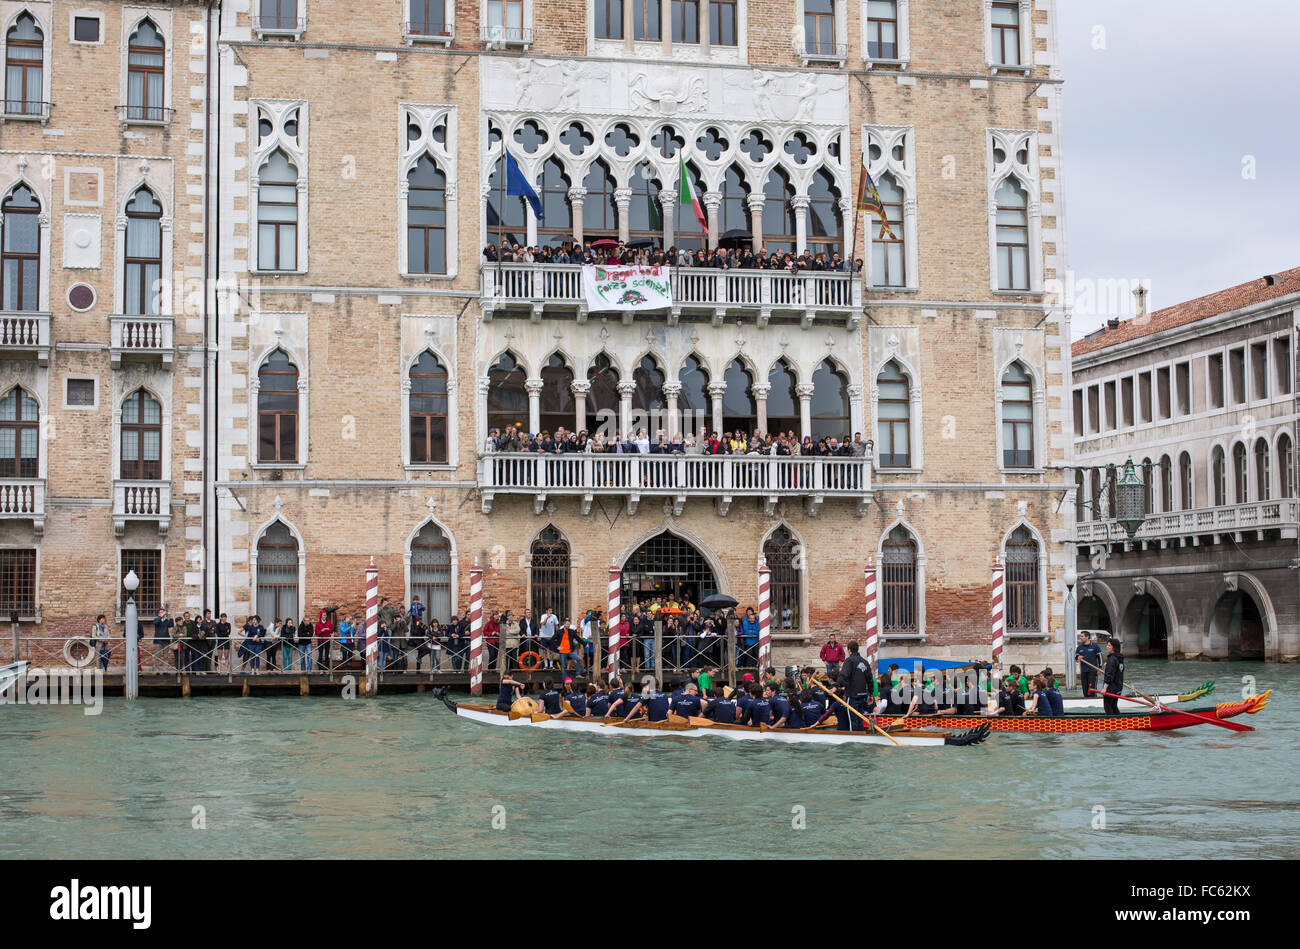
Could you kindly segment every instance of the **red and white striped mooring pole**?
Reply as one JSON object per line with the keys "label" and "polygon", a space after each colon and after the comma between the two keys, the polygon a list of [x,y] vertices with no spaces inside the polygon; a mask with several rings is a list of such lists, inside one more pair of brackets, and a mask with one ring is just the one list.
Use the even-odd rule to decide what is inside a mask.
{"label": "red and white striped mooring pole", "polygon": [[619,652],[621,647],[620,634],[621,612],[621,572],[616,563],[612,563],[609,570],[608,606],[607,615],[608,637],[608,649],[607,664],[608,674],[611,679],[618,674]]}
{"label": "red and white striped mooring pole", "polygon": [[483,690],[483,664],[482,569],[475,558],[470,569],[470,693],[479,696]]}
{"label": "red and white striped mooring pole", "polygon": [[995,670],[1001,666],[1005,626],[1003,589],[1004,573],[1004,565],[995,557],[992,574],[992,660]]}
{"label": "red and white striped mooring pole", "polygon": [[771,622],[770,583],[771,570],[764,559],[760,564],[758,574],[759,618],[758,664],[760,672],[771,665],[771,639],[770,626]]}
{"label": "red and white striped mooring pole", "polygon": [[878,647],[879,630],[877,598],[877,584],[876,567],[869,561],[864,571],[866,620],[865,631],[865,657],[872,665],[875,670]]}
{"label": "red and white striped mooring pole", "polygon": [[365,572],[366,603],[365,632],[366,695],[376,695],[378,682],[377,669],[378,643],[378,572],[372,556]]}

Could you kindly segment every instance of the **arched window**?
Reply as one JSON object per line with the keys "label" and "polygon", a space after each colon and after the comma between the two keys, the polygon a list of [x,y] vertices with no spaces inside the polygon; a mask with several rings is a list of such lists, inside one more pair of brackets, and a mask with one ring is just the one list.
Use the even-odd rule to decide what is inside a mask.
{"label": "arched window", "polygon": [[910,388],[908,380],[895,360],[890,360],[882,369],[877,378],[878,399],[877,404],[877,451],[880,467],[910,468]]}
{"label": "arched window", "polygon": [[120,440],[121,448],[121,478],[126,479],[156,480],[161,478],[162,418],[161,404],[142,388],[129,395],[123,405]]}
{"label": "arched window", "polygon": [[543,205],[544,219],[538,223],[537,231],[539,245],[556,247],[573,238],[572,209],[569,197],[570,179],[559,158],[551,157],[543,164],[538,184],[538,193]]}
{"label": "arched window", "polygon": [[1013,362],[1002,377],[1002,408],[1003,466],[1009,468],[1032,468],[1034,464],[1033,430],[1034,426],[1032,388],[1032,378],[1021,363]]}
{"label": "arched window", "polygon": [[275,619],[299,616],[299,544],[285,524],[278,521],[269,527],[257,543],[257,586],[256,611],[265,625]]}
{"label": "arched window", "polygon": [[[633,410],[649,414],[662,412],[665,406],[662,394],[665,376],[652,356],[645,355],[634,370],[633,379],[635,386],[632,399]],[[649,421],[644,424],[652,439],[655,435],[654,427],[657,423]],[[639,426],[634,422],[634,428]]]}
{"label": "arched window", "polygon": [[662,243],[663,231],[662,207],[660,203],[661,183],[652,173],[652,166],[648,163],[642,163],[632,173],[629,184],[632,193],[628,210],[628,227],[629,241],[648,240],[656,246]]}
{"label": "arched window", "polygon": [[768,380],[771,387],[767,397],[767,424],[769,434],[790,431],[801,433],[801,417],[798,397],[795,389],[797,378],[785,360],[781,358],[770,370]]}
{"label": "arched window", "polygon": [[298,370],[283,350],[278,349],[269,355],[259,370],[258,412],[259,462],[264,464],[283,463],[296,463],[298,459],[298,413],[299,409]]}
{"label": "arched window", "polygon": [[763,555],[770,570],[770,611],[772,626],[783,630],[800,629],[802,615],[800,591],[799,562],[800,546],[795,538],[785,526],[778,526],[763,544]]}
{"label": "arched window", "polygon": [[1266,439],[1258,438],[1255,444],[1255,472],[1258,500],[1267,501],[1272,499],[1271,470],[1271,453],[1269,445]]}
{"label": "arched window", "polygon": [[1244,444],[1238,442],[1233,449],[1233,475],[1234,503],[1239,504],[1247,503],[1249,499],[1249,474],[1247,462],[1247,452]]}
{"label": "arched window", "polygon": [[729,231],[736,230],[749,234],[751,229],[751,220],[747,206],[747,201],[750,190],[742,169],[736,165],[730,165],[726,170],[723,177],[721,190],[722,198],[718,213],[718,232],[719,238]]}
{"label": "arched window", "polygon": [[162,258],[162,207],[148,188],[140,188],[126,207],[126,243],[124,255],[125,272],[124,279],[124,312],[129,315],[158,315],[158,284],[161,278]]}
{"label": "arched window", "polygon": [[0,205],[0,308],[9,311],[35,311],[39,309],[40,234],[40,205],[33,191],[25,185],[20,184],[11,190]]}
{"label": "arched window", "polygon": [[410,369],[409,421],[410,429],[410,464],[447,464],[449,459],[448,426],[448,375],[446,369],[432,352],[425,350]]}
{"label": "arched window", "polygon": [[903,191],[892,174],[884,173],[876,183],[887,221],[894,236],[880,228],[879,218],[875,218],[867,226],[872,228],[870,235],[872,243],[872,283],[877,286],[906,286],[906,274],[903,215],[904,197]]}
{"label": "arched window", "polygon": [[689,425],[683,425],[683,432],[692,431],[697,435],[710,424],[711,399],[708,392],[709,374],[698,357],[692,353],[685,360],[678,377],[681,389],[678,399],[678,408],[684,419],[689,412],[694,421]]}
{"label": "arched window", "polygon": [[808,232],[807,249],[812,254],[825,253],[829,261],[832,254],[841,250],[842,221],[839,205],[840,194],[830,173],[820,168],[813,176],[809,184]]}
{"label": "arched window", "polygon": [[607,437],[618,435],[619,408],[620,398],[617,389],[620,377],[608,356],[603,352],[597,355],[588,371],[587,378],[590,384],[585,403],[587,431],[593,435],[598,432]]}
{"label": "arched window", "polygon": [[752,390],[752,376],[739,359],[734,359],[723,375],[726,387],[723,397],[723,431],[728,432],[739,430],[746,433],[753,432],[756,421],[756,406]]}
{"label": "arched window", "polygon": [[1181,510],[1191,510],[1194,505],[1192,462],[1190,453],[1184,452],[1180,455],[1179,470],[1181,505]]}
{"label": "arched window", "polygon": [[1014,531],[1006,543],[1005,582],[1005,604],[1006,628],[1008,632],[1035,632],[1039,630],[1039,545],[1028,528],[1021,526]]}
{"label": "arched window", "polygon": [[[504,158],[498,158],[490,177],[486,205],[485,221],[488,240],[524,244],[527,238],[527,214],[523,197],[505,195],[505,175]],[[567,183],[561,203],[563,210],[561,219],[565,224],[563,230],[567,235],[570,231],[568,224]],[[552,220],[552,209],[548,199],[543,195],[545,219],[548,225],[560,222]]]}
{"label": "arched window", "polygon": [[428,155],[422,155],[407,175],[408,186],[407,215],[408,273],[441,274],[447,273],[447,211],[446,176]]}
{"label": "arched window", "polygon": [[830,360],[826,358],[812,375],[814,388],[811,404],[813,439],[835,436],[847,445],[852,438],[847,380]]}
{"label": "arched window", "polygon": [[1216,446],[1212,452],[1211,463],[1211,479],[1213,487],[1213,495],[1212,502],[1213,506],[1223,506],[1227,504],[1227,489],[1225,456],[1222,447]]}
{"label": "arched window", "polygon": [[14,386],[0,400],[0,478],[37,478],[39,469],[39,408],[37,402],[21,386]]}
{"label": "arched window", "polygon": [[541,372],[542,386],[540,398],[540,430],[554,435],[559,428],[571,429],[575,421],[575,403],[572,389],[573,373],[560,353],[553,353]]}
{"label": "arched window", "polygon": [[1280,497],[1288,499],[1295,497],[1295,484],[1293,444],[1290,436],[1284,433],[1278,440],[1278,466],[1280,486]]}
{"label": "arched window", "polygon": [[152,22],[146,18],[128,40],[127,115],[128,120],[159,122],[165,120],[164,101],[164,81],[165,45],[162,35]]}
{"label": "arched window", "polygon": [[997,287],[1003,290],[1029,290],[1028,205],[1027,192],[1014,177],[1008,177],[996,191],[996,238],[998,277]]}
{"label": "arched window", "polygon": [[1160,509],[1163,513],[1172,511],[1174,506],[1173,497],[1173,473],[1172,462],[1169,456],[1165,455],[1161,459],[1159,464],[1160,482]]}
{"label": "arched window", "polygon": [[298,170],[282,150],[276,149],[261,167],[258,178],[258,269],[268,271],[294,271],[297,267],[298,206]]}
{"label": "arched window", "polygon": [[1098,520],[1105,519],[1106,515],[1103,505],[1101,473],[1099,469],[1093,468],[1090,474],[1090,505],[1091,517]]}
{"label": "arched window", "polygon": [[762,214],[763,241],[769,252],[782,253],[795,251],[797,225],[795,211],[792,202],[796,192],[787,174],[779,168],[774,168],[768,176],[763,189],[765,199]]}
{"label": "arched window", "polygon": [[513,426],[521,433],[526,433],[529,425],[529,401],[525,385],[526,373],[509,351],[502,354],[488,372],[489,384],[487,399],[487,422],[489,429],[496,428],[503,434],[508,426]]}
{"label": "arched window", "polygon": [[600,237],[618,237],[617,208],[614,195],[617,186],[614,177],[604,162],[598,159],[590,167],[585,177],[583,186],[586,190],[583,206],[583,237],[585,241]]}
{"label": "arched window", "polygon": [[887,536],[882,544],[880,585],[882,599],[881,619],[883,632],[887,634],[913,634],[918,632],[917,587],[917,546],[913,535],[901,525],[897,525]]}
{"label": "arched window", "polygon": [[10,115],[43,115],[43,34],[32,15],[25,12],[20,14],[6,36],[6,68],[4,113]]}
{"label": "arched window", "polygon": [[452,596],[451,546],[449,539],[435,523],[427,522],[411,541],[410,592],[412,596],[418,596],[427,609],[426,617],[444,622],[452,616]]}
{"label": "arched window", "polygon": [[530,549],[530,581],[531,593],[530,602],[535,618],[539,619],[549,609],[553,610],[561,623],[569,619],[570,589],[570,552],[568,543],[553,526],[547,526],[534,540]]}

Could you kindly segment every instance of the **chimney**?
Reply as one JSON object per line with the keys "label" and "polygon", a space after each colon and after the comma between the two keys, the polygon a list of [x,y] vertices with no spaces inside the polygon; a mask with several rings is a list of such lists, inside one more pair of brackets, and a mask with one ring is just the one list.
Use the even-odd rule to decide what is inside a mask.
{"label": "chimney", "polygon": [[1140,318],[1147,316],[1147,289],[1140,284],[1133,292],[1135,299],[1135,315]]}
{"label": "chimney", "polygon": [[1115,330],[1119,328],[1120,324],[1120,320],[1117,318],[1111,318],[1107,320],[1107,328],[1110,330]]}

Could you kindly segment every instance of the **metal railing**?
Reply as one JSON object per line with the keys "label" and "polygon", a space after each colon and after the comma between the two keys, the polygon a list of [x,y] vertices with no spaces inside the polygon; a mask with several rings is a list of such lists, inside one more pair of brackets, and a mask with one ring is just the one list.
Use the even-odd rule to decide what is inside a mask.
{"label": "metal railing", "polygon": [[118,113],[119,119],[122,123],[149,124],[169,124],[176,109],[168,107],[132,104],[123,104],[115,107]]}
{"label": "metal railing", "polygon": [[799,55],[806,60],[819,60],[842,61],[847,57],[847,45],[834,43],[830,41],[804,39],[799,45]]}
{"label": "metal railing", "polygon": [[[1274,528],[1296,527],[1300,521],[1300,502],[1295,499],[1280,499],[1189,510],[1151,513],[1134,535],[1133,540],[1144,540]],[[1076,542],[1124,541],[1129,539],[1124,527],[1115,518],[1076,522]]]}
{"label": "metal railing", "polygon": [[486,44],[500,46],[519,45],[528,46],[532,44],[534,32],[532,28],[518,27],[509,27],[501,25],[482,27],[481,35],[482,41]]}
{"label": "metal railing", "polygon": [[277,15],[269,16],[252,15],[252,28],[254,32],[265,35],[299,35],[304,32],[307,26],[307,18],[303,18]]}
{"label": "metal railing", "polygon": [[[672,634],[661,627],[654,635],[633,635],[621,641],[617,666],[620,676],[648,674],[682,676],[707,668],[726,671],[753,672],[757,671],[757,643],[747,641],[738,631],[733,637],[725,633],[701,635]],[[609,631],[603,625],[590,645],[578,638],[576,651],[563,655],[539,638],[520,639],[516,625],[501,634],[504,645],[499,649],[494,645],[484,651],[485,669],[517,676],[530,676],[535,680],[550,676],[558,681],[566,675],[608,676]]]}
{"label": "metal railing", "polygon": [[36,119],[43,120],[48,119],[51,107],[51,102],[25,99],[13,99],[5,98],[3,102],[3,114],[6,119]]}

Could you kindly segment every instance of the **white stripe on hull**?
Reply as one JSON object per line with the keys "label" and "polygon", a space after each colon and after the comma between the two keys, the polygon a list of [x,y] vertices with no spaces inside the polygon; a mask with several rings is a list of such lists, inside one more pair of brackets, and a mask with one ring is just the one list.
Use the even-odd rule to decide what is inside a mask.
{"label": "white stripe on hull", "polygon": [[[1064,708],[1066,712],[1100,709],[1104,709],[1103,698],[1097,697],[1081,698],[1063,698]],[[1149,710],[1151,705],[1143,701],[1135,701],[1127,699],[1120,699],[1118,705],[1119,712]],[[1176,705],[1179,701],[1179,695],[1162,695],[1156,697],[1161,705]]]}
{"label": "white stripe on hull", "polygon": [[534,723],[528,718],[509,720],[507,716],[460,707],[456,710],[458,715],[479,723],[510,727],[529,726],[546,729],[607,735],[649,737],[684,737],[691,738],[703,736],[720,737],[743,741],[771,741],[787,743],[828,744],[862,744],[894,747],[894,740],[906,747],[935,747],[945,745],[942,737],[914,737],[902,736],[893,740],[881,736],[827,730],[816,734],[777,730],[764,732],[702,727],[667,730],[606,725],[597,720],[555,719]]}

